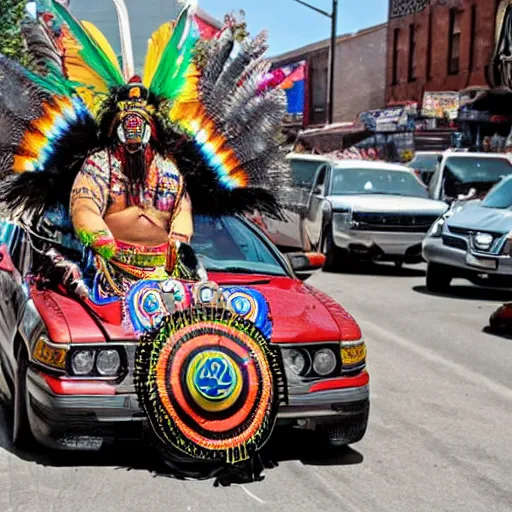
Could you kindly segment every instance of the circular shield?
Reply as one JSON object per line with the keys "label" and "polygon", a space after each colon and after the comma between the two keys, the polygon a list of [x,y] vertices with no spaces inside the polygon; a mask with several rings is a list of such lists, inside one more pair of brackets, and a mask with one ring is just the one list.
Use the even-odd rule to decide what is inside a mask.
{"label": "circular shield", "polygon": [[146,335],[139,344],[135,370],[135,384],[140,403],[149,420],[151,429],[165,448],[164,453],[174,450],[196,459],[234,464],[248,460],[265,444],[274,426],[280,397],[278,392],[284,388],[282,364],[278,353],[253,323],[225,309],[207,308],[177,313],[165,319],[156,333]]}

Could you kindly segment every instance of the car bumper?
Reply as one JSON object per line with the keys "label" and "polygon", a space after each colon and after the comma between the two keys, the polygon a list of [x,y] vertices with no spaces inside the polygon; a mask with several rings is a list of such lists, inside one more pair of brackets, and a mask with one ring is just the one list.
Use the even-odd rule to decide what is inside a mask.
{"label": "car bumper", "polygon": [[[424,259],[428,262],[435,263],[451,267],[459,271],[454,274],[458,274],[462,277],[468,274],[486,274],[493,275],[512,276],[512,258],[507,257],[478,254],[473,252],[445,245],[442,239],[429,237],[424,240],[422,250]],[[494,262],[496,268],[490,268],[483,263],[489,261]],[[467,255],[474,257],[472,264],[468,264]]]}
{"label": "car bumper", "polygon": [[367,254],[376,258],[385,258],[386,256],[399,257],[404,259],[408,258],[415,261],[421,259],[421,243],[426,233],[389,232],[383,231],[361,231],[350,229],[352,230],[334,230],[333,235],[334,244],[339,248],[355,254]]}
{"label": "car bumper", "polygon": [[[105,443],[115,439],[136,440],[141,438],[145,417],[140,409],[136,393],[109,395],[62,395],[54,392],[44,375],[29,368],[27,384],[27,407],[30,426],[36,440],[46,447],[62,450],[99,450]],[[278,415],[278,424],[292,424],[308,428],[358,417],[368,409],[370,392],[367,375],[365,374],[365,385],[326,390],[290,395],[287,406],[281,406]]]}

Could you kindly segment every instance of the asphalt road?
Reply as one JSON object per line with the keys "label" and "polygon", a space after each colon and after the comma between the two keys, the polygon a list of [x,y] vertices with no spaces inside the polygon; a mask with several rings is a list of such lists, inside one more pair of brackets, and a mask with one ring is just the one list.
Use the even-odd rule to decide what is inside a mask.
{"label": "asphalt road", "polygon": [[241,486],[214,487],[212,482],[184,482],[153,476],[147,469],[127,470],[136,455],[145,455],[143,448],[129,445],[110,453],[88,457],[73,455],[58,458],[14,453],[8,442],[10,425],[7,415],[0,416],[0,511],[53,512],[109,512],[113,511],[176,512],[286,511],[387,512],[504,512],[512,510],[512,340],[488,335],[482,330],[495,306],[510,297],[512,293],[480,290],[462,281],[456,283],[451,296],[432,296],[425,292],[421,266],[397,271],[392,267],[380,267],[370,272],[342,274],[316,274],[309,280],[344,304],[360,323],[367,339],[372,380],[372,406],[369,430],[364,440],[351,449],[321,457],[308,436],[287,436],[277,442],[279,466],[265,471],[265,481]]}

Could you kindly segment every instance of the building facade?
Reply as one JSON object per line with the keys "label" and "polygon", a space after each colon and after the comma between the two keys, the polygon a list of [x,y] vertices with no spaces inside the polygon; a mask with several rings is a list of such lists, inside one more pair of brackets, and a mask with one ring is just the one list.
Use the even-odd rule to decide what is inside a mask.
{"label": "building facade", "polygon": [[386,99],[387,103],[413,101],[421,103],[426,91],[461,91],[487,87],[490,63],[496,44],[496,16],[499,8],[505,4],[511,4],[510,0],[390,0],[387,45],[387,56]]}
{"label": "building facade", "polygon": [[[334,105],[334,122],[354,121],[360,111],[384,107],[386,82],[386,54],[387,24],[381,24],[350,35],[338,36],[336,48]],[[313,126],[325,124],[326,115],[329,51],[329,40],[324,40],[272,58],[274,68],[291,65],[305,60],[307,71],[305,93],[304,126]]]}

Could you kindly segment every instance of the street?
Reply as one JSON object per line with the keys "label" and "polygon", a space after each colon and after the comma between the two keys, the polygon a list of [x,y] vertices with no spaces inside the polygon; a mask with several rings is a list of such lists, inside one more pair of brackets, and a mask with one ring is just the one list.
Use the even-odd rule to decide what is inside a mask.
{"label": "street", "polygon": [[75,512],[148,511],[222,512],[259,510],[376,512],[509,511],[512,507],[512,484],[509,477],[512,460],[512,340],[486,334],[483,329],[490,314],[500,302],[509,298],[508,292],[481,290],[463,281],[456,281],[450,297],[431,296],[424,290],[424,274],[421,266],[396,270],[391,266],[381,266],[362,273],[316,274],[308,281],[334,297],[354,315],[362,327],[368,344],[372,391],[370,422],[366,437],[361,443],[326,460],[316,460],[314,450],[309,449],[308,436],[287,436],[278,442],[278,467],[266,470],[264,482],[226,488],[213,486],[213,482],[185,482],[154,476],[146,469],[127,469],[144,451],[143,447],[129,446],[110,454],[52,456],[15,454],[9,446],[10,420],[5,412],[0,420],[0,511],[58,512],[71,510]]}

